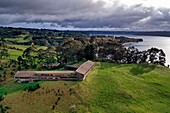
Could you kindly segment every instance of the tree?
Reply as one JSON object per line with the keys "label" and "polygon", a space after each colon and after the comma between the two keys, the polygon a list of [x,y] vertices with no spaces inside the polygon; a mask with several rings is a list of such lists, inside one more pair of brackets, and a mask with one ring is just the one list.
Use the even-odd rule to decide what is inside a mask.
{"label": "tree", "polygon": [[63,44],[61,46],[61,51],[60,49],[61,53],[61,58],[63,62],[67,63],[78,62],[83,58],[84,58],[84,47],[81,41],[76,40],[72,38],[64,40]]}
{"label": "tree", "polygon": [[140,60],[138,54],[139,53],[140,53],[138,49],[133,46],[131,47],[129,47],[126,52],[126,59],[127,59],[126,63],[136,63],[140,62]]}
{"label": "tree", "polygon": [[2,59],[4,57],[8,57],[9,55],[6,42],[5,43],[5,39],[4,41],[1,37],[0,40],[0,59]]}
{"label": "tree", "polygon": [[85,53],[85,59],[88,60],[95,60],[96,58],[96,52],[97,54],[96,50],[96,46],[93,44],[89,44],[87,45],[86,46],[84,51]]}
{"label": "tree", "polygon": [[166,56],[162,49],[154,48],[149,49],[147,51],[147,55],[149,60],[148,60],[150,63],[162,65],[164,66],[166,62],[166,57],[165,59]]}
{"label": "tree", "polygon": [[38,52],[38,56],[39,62],[43,62],[44,58],[45,60],[46,51],[42,49],[39,49]]}
{"label": "tree", "polygon": [[18,61],[19,66],[22,62],[23,60],[23,59],[20,55],[17,59]]}
{"label": "tree", "polygon": [[106,60],[119,63],[123,61],[122,60],[124,56],[126,48],[125,50],[125,47],[124,49],[122,45],[116,42],[114,42],[111,40],[103,42],[103,46],[99,47],[99,51],[98,54],[100,58],[101,56],[101,59],[106,59]]}
{"label": "tree", "polygon": [[0,73],[0,82],[4,80],[2,80],[2,75]]}
{"label": "tree", "polygon": [[38,52],[36,51],[38,51],[36,47],[35,46],[33,47],[29,47],[24,51],[22,57],[23,55],[22,64],[26,67],[24,68],[29,68],[30,65],[33,69],[34,68],[37,66],[36,62],[36,58],[38,58],[37,54]]}

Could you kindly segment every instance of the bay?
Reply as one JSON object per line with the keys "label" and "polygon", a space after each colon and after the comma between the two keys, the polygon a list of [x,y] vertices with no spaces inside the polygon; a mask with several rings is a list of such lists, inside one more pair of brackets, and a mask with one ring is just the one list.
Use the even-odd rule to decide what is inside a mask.
{"label": "bay", "polygon": [[134,43],[126,44],[124,45],[127,46],[133,46],[137,48],[142,51],[145,50],[149,49],[153,47],[155,47],[161,49],[165,52],[166,56],[166,65],[170,64],[170,37],[153,36],[142,36],[128,35],[124,35],[130,38],[142,38],[143,40],[143,42]]}

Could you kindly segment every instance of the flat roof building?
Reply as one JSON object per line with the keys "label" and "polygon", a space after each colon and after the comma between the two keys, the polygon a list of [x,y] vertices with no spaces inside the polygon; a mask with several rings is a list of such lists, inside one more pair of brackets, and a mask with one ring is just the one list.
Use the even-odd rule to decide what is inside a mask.
{"label": "flat roof building", "polygon": [[77,70],[73,71],[19,71],[14,75],[14,79],[20,82],[30,82],[42,80],[75,80],[73,81],[78,80],[84,80],[87,75],[93,67],[95,63],[91,61],[88,61],[79,66]]}

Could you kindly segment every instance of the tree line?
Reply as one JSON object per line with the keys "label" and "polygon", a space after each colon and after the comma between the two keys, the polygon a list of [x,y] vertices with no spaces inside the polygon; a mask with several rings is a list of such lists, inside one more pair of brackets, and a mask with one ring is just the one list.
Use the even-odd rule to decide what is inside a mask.
{"label": "tree line", "polygon": [[6,41],[4,40],[2,39],[4,38],[0,38],[0,59],[2,59],[8,57],[9,57],[9,55]]}
{"label": "tree line", "polygon": [[61,67],[67,64],[77,63],[78,62],[86,60],[102,61],[127,64],[133,63],[134,64],[145,63],[149,63],[163,65],[166,63],[165,54],[162,49],[155,48],[151,48],[147,50],[143,51],[139,51],[137,48],[133,47],[129,47],[127,48],[123,46],[123,45],[113,38],[98,38],[92,37],[90,38],[68,38],[63,41],[61,45],[55,46],[50,46],[46,49],[37,49],[35,45],[31,46],[24,51],[22,56],[19,56],[18,59],[19,69],[26,68],[24,69],[40,67],[41,65],[46,64],[59,63]]}

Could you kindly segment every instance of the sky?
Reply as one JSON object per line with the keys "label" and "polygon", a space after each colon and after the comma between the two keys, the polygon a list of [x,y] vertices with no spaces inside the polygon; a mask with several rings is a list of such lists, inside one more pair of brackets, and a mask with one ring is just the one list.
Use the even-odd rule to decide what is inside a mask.
{"label": "sky", "polygon": [[170,31],[170,0],[0,0],[0,26],[11,27],[41,28],[53,29],[64,30],[121,30],[154,31],[159,30],[164,31],[162,30]]}

